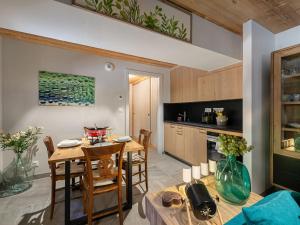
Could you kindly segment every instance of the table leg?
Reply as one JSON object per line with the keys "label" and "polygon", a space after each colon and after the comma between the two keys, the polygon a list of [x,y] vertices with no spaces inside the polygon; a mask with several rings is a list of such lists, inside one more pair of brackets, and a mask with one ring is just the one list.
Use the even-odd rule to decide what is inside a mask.
{"label": "table leg", "polygon": [[126,189],[127,193],[127,198],[126,209],[131,209],[132,207],[132,197],[133,199],[132,192],[132,152],[127,152],[127,168],[128,174],[126,180],[127,178],[127,185]]}
{"label": "table leg", "polygon": [[70,161],[65,161],[65,225],[69,225],[71,224],[70,219],[70,209],[71,205],[70,195]]}

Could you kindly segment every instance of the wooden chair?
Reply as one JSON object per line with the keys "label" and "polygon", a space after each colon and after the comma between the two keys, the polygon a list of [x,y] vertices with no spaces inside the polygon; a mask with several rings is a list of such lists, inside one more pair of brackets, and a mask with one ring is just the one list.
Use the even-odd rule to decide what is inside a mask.
{"label": "wooden chair", "polygon": [[[85,159],[86,163],[84,175],[82,182],[83,198],[84,211],[87,211],[88,221],[88,225],[92,225],[92,220],[106,215],[111,213],[118,212],[119,214],[119,221],[120,225],[124,224],[123,223],[122,194],[122,171],[123,155],[125,143],[115,144],[99,147],[81,147],[85,155]],[[113,191],[118,191],[118,206],[116,209],[108,210],[104,212],[97,214],[93,213],[94,203],[94,196],[106,193]],[[118,155],[117,162],[117,167],[114,167],[115,163],[112,158],[113,154]],[[98,169],[93,169],[93,162],[98,160]]]}
{"label": "wooden chair", "polygon": [[[65,164],[63,163],[57,164],[53,163],[49,164],[49,165],[51,172],[51,206],[50,219],[54,218],[53,217],[55,204],[56,182],[56,181],[65,179]],[[74,178],[79,177],[81,181],[81,176],[83,175],[84,169],[84,165],[78,165],[77,162],[71,162],[71,178]],[[46,146],[48,154],[48,158],[50,158],[54,152],[55,151],[52,139],[50,136],[46,136],[43,141]]]}
{"label": "wooden chair", "polygon": [[[133,154],[132,161],[132,167],[137,166],[138,166],[138,172],[132,174],[132,176],[140,175],[139,176],[139,181],[135,183],[133,183],[133,186],[140,184],[144,182],[145,182],[146,186],[146,191],[148,191],[148,165],[147,167],[148,150],[150,141],[150,137],[152,132],[141,128],[139,136],[139,141],[138,139],[139,144],[143,145],[144,149],[143,151],[139,151],[137,154]],[[123,164],[123,168],[126,172],[126,174],[123,178],[127,184],[128,171],[127,170],[127,161],[125,157]],[[142,165],[144,165],[144,170],[142,170]],[[143,175],[144,179],[141,179]]]}

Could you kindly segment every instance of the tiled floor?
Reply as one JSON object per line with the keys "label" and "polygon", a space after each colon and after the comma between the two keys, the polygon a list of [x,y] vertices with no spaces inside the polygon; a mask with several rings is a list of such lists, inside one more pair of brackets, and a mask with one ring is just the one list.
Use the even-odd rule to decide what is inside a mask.
{"label": "tiled floor", "polygon": [[[35,180],[32,188],[25,192],[15,196],[0,199],[0,225],[31,225],[35,224],[50,225],[64,225],[64,194],[63,189],[57,191],[57,203],[55,209],[54,219],[50,222],[49,218],[50,192],[50,177]],[[182,168],[187,167],[186,165],[166,155],[161,155],[152,150],[149,154],[149,191],[152,192],[158,191],[166,187],[180,183],[182,180]],[[133,191],[134,196],[133,198],[134,204],[131,210],[124,213],[124,225],[148,225],[149,223],[146,218],[144,207],[144,195],[142,189],[139,187],[135,187]],[[72,216],[75,217],[82,214],[81,196],[79,190],[72,195]],[[113,192],[110,196],[106,196],[103,198],[96,199],[96,209],[100,210],[103,207],[111,206],[116,203],[115,195]],[[95,224],[108,225],[118,224],[118,220],[117,216],[111,216],[95,222]]]}

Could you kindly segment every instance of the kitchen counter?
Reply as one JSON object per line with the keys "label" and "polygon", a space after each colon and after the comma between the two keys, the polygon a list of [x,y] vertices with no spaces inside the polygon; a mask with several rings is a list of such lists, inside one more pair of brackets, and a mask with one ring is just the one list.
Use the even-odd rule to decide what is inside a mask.
{"label": "kitchen counter", "polygon": [[231,135],[242,136],[243,131],[240,128],[232,126],[220,126],[213,124],[208,124],[193,122],[186,122],[170,121],[168,120],[163,122],[173,124],[190,126],[203,128],[210,132],[213,132],[227,134]]}

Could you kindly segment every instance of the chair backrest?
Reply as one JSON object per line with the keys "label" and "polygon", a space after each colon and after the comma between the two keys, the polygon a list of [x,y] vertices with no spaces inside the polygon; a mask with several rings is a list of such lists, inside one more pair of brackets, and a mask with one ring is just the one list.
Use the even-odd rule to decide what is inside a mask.
{"label": "chair backrest", "polygon": [[[48,160],[51,157],[55,150],[54,147],[52,138],[50,136],[46,136],[43,140],[45,145],[47,149],[48,155]],[[54,163],[50,164],[49,165],[49,166],[51,170],[52,173],[55,173],[55,167],[56,167]]]}
{"label": "chair backrest", "polygon": [[146,156],[147,155],[148,149],[150,142],[151,133],[153,132],[150,131],[145,129],[141,129],[140,131],[139,138],[139,144],[143,145]]}
{"label": "chair backrest", "polygon": [[[117,178],[118,183],[121,184],[122,182],[122,171],[123,155],[125,143],[120,143],[118,144],[114,144],[106,146],[88,147],[81,147],[85,155],[86,164],[85,171],[85,175],[87,178],[88,185],[93,188],[93,181],[100,181],[108,179],[113,179]],[[118,161],[118,169],[116,174],[114,165],[115,163],[112,158],[114,154],[118,155],[117,163]],[[99,173],[93,173],[93,169],[92,162],[94,161],[98,161],[98,166],[97,171]]]}

